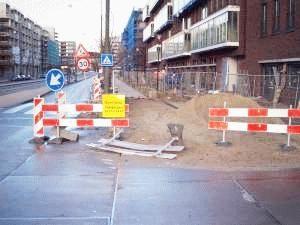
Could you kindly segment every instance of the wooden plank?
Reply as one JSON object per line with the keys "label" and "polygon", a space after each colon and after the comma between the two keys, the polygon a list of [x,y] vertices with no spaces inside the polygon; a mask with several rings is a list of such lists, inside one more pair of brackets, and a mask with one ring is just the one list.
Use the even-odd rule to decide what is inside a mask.
{"label": "wooden plank", "polygon": [[[163,145],[149,145],[134,143],[123,141],[114,140],[108,143],[110,144],[107,145],[113,146],[130,149],[133,149],[139,151],[158,151],[161,147],[162,149]],[[170,152],[180,152],[184,150],[184,146],[168,146],[165,150],[165,151]],[[98,141],[101,144],[106,143],[108,139],[102,139]]]}
{"label": "wooden plank", "polygon": [[156,152],[144,152],[118,148],[105,146],[94,144],[87,144],[89,147],[104,151],[112,152],[127,155],[133,155],[147,157],[154,157],[166,159],[174,159],[178,156],[176,154],[172,154],[166,153],[157,154]]}

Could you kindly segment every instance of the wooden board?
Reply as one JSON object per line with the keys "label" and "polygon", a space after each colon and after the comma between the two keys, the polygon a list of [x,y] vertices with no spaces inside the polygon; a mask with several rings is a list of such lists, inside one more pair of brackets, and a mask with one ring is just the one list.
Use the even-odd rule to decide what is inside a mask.
{"label": "wooden board", "polygon": [[105,146],[94,144],[87,144],[89,147],[105,151],[113,152],[126,155],[134,155],[148,157],[154,157],[166,159],[174,159],[178,156],[175,154],[169,154],[167,153],[157,154],[154,152],[144,152],[131,150],[127,149],[123,149],[119,148]]}
{"label": "wooden board", "polygon": [[[106,145],[120,147],[122,148],[133,149],[137,151],[147,151],[154,152],[159,150],[164,146],[160,145],[147,145],[134,143],[122,141],[114,140],[110,142]],[[184,150],[184,146],[169,146],[163,151],[172,152],[180,152]],[[110,139],[100,139],[98,142],[101,144],[105,144]]]}

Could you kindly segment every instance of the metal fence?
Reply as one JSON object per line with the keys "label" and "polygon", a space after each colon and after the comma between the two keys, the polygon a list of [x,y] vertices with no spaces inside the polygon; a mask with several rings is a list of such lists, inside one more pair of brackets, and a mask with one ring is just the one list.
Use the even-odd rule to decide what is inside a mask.
{"label": "metal fence", "polygon": [[[247,97],[255,97],[262,96],[271,102],[273,98],[276,86],[275,75],[260,75],[238,74],[228,74],[225,76],[220,73],[212,72],[172,72],[158,73],[154,70],[152,71],[123,71],[122,74],[123,79],[133,87],[156,89],[163,93],[167,93],[179,95],[193,95],[199,93],[204,93],[210,90],[217,90],[235,93]],[[283,103],[292,104],[295,108],[298,104],[300,93],[300,76],[298,75],[288,74],[284,89],[280,98]]]}

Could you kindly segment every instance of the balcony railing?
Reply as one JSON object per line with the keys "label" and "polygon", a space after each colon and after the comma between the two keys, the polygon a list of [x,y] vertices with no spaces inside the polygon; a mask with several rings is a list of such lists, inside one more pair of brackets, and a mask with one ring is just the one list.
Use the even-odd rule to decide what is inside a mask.
{"label": "balcony railing", "polygon": [[12,55],[12,51],[10,50],[0,50],[0,56],[8,56]]}
{"label": "balcony railing", "polygon": [[146,5],[143,10],[143,14],[142,17],[143,21],[146,21],[149,17],[150,19],[150,14],[149,5]]}
{"label": "balcony railing", "polygon": [[148,63],[153,63],[161,61],[161,45],[158,45],[158,44],[148,49],[147,60]]}
{"label": "balcony railing", "polygon": [[178,16],[195,5],[196,5],[196,3],[200,1],[197,0],[173,0],[173,14],[174,16]]}
{"label": "balcony railing", "polygon": [[8,32],[0,32],[0,36],[9,36],[11,34]]}
{"label": "balcony railing", "polygon": [[154,37],[154,25],[152,21],[151,23],[149,23],[145,29],[143,31],[143,42],[148,41],[146,40],[150,40],[149,39]]}
{"label": "balcony railing", "polygon": [[191,53],[194,53],[208,51],[216,49],[238,47],[239,45],[239,16],[240,6],[227,6],[227,7],[215,13],[203,20],[192,26],[191,31],[191,40],[192,44],[191,49]]}
{"label": "balcony railing", "polygon": [[171,23],[172,19],[172,5],[173,4],[169,3],[165,5],[154,18],[154,32],[158,32],[160,31],[165,27]]}
{"label": "balcony railing", "polygon": [[185,56],[189,56],[190,54],[191,46],[190,35],[189,33],[181,32],[180,33],[175,35],[164,41],[163,40],[162,47],[162,59],[168,59],[180,57]]}
{"label": "balcony railing", "polygon": [[9,46],[10,44],[10,42],[8,41],[0,41],[0,46]]}
{"label": "balcony railing", "polygon": [[0,59],[0,65],[3,66],[7,66],[12,64],[14,62],[10,59]]}

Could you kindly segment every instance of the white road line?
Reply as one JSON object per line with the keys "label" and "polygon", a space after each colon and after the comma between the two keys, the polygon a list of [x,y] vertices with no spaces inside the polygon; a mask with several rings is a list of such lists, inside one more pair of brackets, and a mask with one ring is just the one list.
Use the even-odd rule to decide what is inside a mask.
{"label": "white road line", "polygon": [[23,104],[19,106],[15,107],[12,108],[7,110],[3,111],[3,113],[8,114],[15,113],[29,107],[33,107],[33,103],[25,103],[27,104]]}
{"label": "white road line", "polygon": [[114,220],[116,207],[117,195],[119,183],[120,166],[120,163],[119,163],[117,171],[116,184],[115,183],[114,197],[112,209],[111,218],[110,225],[114,225]]}

